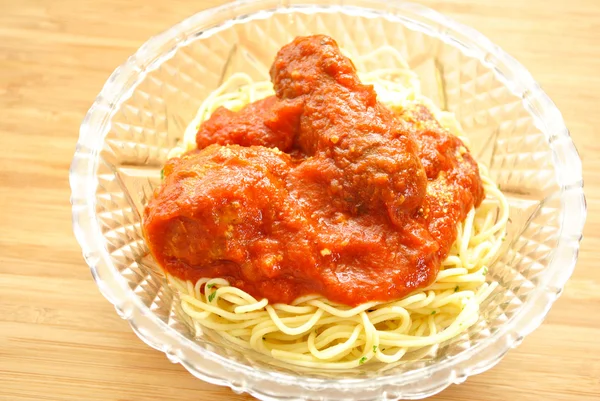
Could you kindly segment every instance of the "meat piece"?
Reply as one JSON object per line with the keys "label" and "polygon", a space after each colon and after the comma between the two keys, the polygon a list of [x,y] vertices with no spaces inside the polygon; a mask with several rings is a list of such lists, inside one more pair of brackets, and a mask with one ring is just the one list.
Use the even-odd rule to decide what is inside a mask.
{"label": "meat piece", "polygon": [[416,154],[417,147],[404,127],[396,121],[391,111],[377,102],[375,90],[370,86],[361,84],[351,61],[341,54],[336,42],[327,36],[319,36],[299,37],[279,51],[270,71],[276,94],[281,100],[298,99],[303,101],[303,110],[300,120],[300,128],[294,144],[305,154],[321,161],[299,167],[313,170],[306,173],[330,187],[337,197],[345,201],[350,210],[374,210],[386,208],[392,221],[400,227],[404,225],[406,214],[413,212],[422,203],[426,186],[426,175]]}
{"label": "meat piece", "polygon": [[[144,232],[151,252],[161,266],[176,277],[195,281],[202,277],[223,277],[234,286],[270,299],[290,302],[307,290],[294,280],[285,279],[290,271],[298,270],[300,278],[316,270],[316,262],[310,257],[317,252],[310,234],[310,225],[304,212],[286,190],[286,177],[290,169],[290,159],[287,154],[269,148],[213,145],[199,151],[194,151],[169,161],[165,167],[165,180],[145,209]],[[313,265],[308,269],[300,269],[301,264]],[[316,281],[306,277],[306,282]],[[282,262],[286,268],[281,270]],[[317,278],[317,287],[321,289]]]}
{"label": "meat piece", "polygon": [[197,148],[202,149],[212,144],[219,144],[223,145],[234,144],[245,146],[263,146],[271,148],[276,148],[287,153],[291,150],[299,124],[299,118],[302,110],[300,102],[282,102],[271,96],[247,105],[236,113],[224,107],[217,108],[208,119],[202,123],[196,136]]}
{"label": "meat piece", "polygon": [[411,125],[413,129],[413,134],[418,145],[418,155],[424,167],[428,180],[427,190],[424,201],[415,216],[427,229],[440,246],[438,253],[441,260],[446,257],[455,238],[455,226],[464,219],[471,208],[479,206],[485,195],[477,164],[462,141],[447,130],[441,127],[428,108],[421,104],[413,104],[402,110],[397,110],[397,117]]}

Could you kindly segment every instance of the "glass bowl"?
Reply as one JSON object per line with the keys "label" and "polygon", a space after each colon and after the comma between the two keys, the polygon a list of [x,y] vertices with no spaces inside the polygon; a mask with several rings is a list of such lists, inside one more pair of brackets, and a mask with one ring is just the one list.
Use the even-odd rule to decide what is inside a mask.
{"label": "glass bowl", "polygon": [[[581,162],[558,109],[519,63],[477,32],[424,7],[400,2],[349,0],[264,0],[236,2],[198,13],[147,42],[111,75],[81,125],[80,137],[70,171],[74,231],[100,290],[144,342],[159,350],[203,380],[252,395],[263,400],[391,400],[424,398],[493,366],[526,335],[539,326],[574,270],[585,217]],[[268,79],[268,69],[277,50],[295,36],[319,33],[330,35],[352,54],[363,54],[385,45],[397,47],[422,80],[424,93],[445,110],[454,112],[471,140],[471,151],[488,169],[510,202],[510,222],[500,258],[491,267],[487,278],[500,284],[484,303],[480,320],[465,333],[443,344],[436,353],[422,360],[409,361],[382,369],[367,365],[345,372],[301,371],[258,354],[223,343],[208,331],[195,338],[180,310],[176,295],[166,286],[163,274],[149,255],[141,233],[140,217],[143,206],[160,180],[160,171],[170,148],[174,147],[204,98],[233,72],[244,72],[257,79]],[[373,67],[394,67],[396,60],[374,57]]]}

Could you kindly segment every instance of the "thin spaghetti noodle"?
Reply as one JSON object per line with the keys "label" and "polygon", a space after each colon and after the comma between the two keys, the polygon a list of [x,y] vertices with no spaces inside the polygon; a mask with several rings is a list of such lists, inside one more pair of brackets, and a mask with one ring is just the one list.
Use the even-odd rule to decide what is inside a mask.
{"label": "thin spaghetti noodle", "polygon": [[[478,208],[470,210],[464,222],[457,225],[458,235],[433,284],[397,301],[389,302],[369,302],[353,308],[333,303],[318,295],[303,296],[289,305],[269,303],[267,299],[258,300],[220,278],[200,279],[195,283],[168,276],[169,283],[180,293],[182,310],[190,317],[198,331],[203,327],[213,330],[230,342],[299,366],[324,369],[346,369],[356,367],[368,362],[394,363],[399,361],[409,352],[437,345],[462,333],[479,319],[479,304],[495,289],[496,283],[486,283],[487,270],[498,253],[503,241],[508,215],[508,202],[491,179],[485,166],[480,165],[480,173],[487,197]],[[468,143],[458,122],[452,113],[442,111],[430,100],[421,94],[419,80],[396,50],[390,47],[384,47],[371,54],[354,59],[357,69],[364,72],[366,63],[376,55],[394,58],[400,67],[396,69],[381,69],[358,74],[362,82],[373,85],[381,102],[388,106],[403,107],[413,103],[425,104],[442,126]],[[255,82],[247,75],[238,73],[233,75],[206,99],[186,131],[182,143],[170,152],[171,158],[195,147],[195,136],[199,125],[220,105],[237,111],[247,104],[273,94],[271,82]]]}

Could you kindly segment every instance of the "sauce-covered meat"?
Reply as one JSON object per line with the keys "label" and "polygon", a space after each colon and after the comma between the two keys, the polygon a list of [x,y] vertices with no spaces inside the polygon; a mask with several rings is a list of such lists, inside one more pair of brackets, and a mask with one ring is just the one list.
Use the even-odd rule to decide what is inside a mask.
{"label": "sauce-covered meat", "polygon": [[386,208],[392,220],[401,228],[404,224],[404,214],[412,212],[422,201],[425,193],[426,179],[421,163],[416,154],[416,145],[409,136],[408,130],[396,121],[391,111],[378,103],[373,87],[361,84],[351,61],[340,53],[334,40],[324,35],[302,38],[298,38],[280,50],[271,69],[271,76],[277,96],[281,99],[292,99],[303,102],[303,110],[300,120],[300,128],[295,138],[295,145],[306,155],[313,156],[316,160],[301,167],[316,180],[328,185],[338,198],[346,201],[348,209],[375,210]]}
{"label": "sauce-covered meat", "polygon": [[202,124],[196,136],[196,142],[199,150],[212,144],[218,144],[222,145],[233,144],[244,146],[263,146],[273,148],[275,147],[282,151],[287,152],[291,150],[297,129],[301,111],[301,105],[297,102],[286,102],[278,101],[276,97],[272,96],[249,104],[237,112],[233,112],[223,107],[216,108],[209,119]]}
{"label": "sauce-covered meat", "polygon": [[428,183],[425,198],[414,217],[423,224],[440,245],[440,259],[446,256],[456,236],[452,234],[458,221],[463,221],[471,207],[479,205],[484,197],[484,192],[477,164],[461,140],[440,126],[431,113],[424,105],[415,104],[411,107],[397,111],[399,117],[414,127],[415,140],[419,146],[418,155],[422,163],[428,179]]}
{"label": "sauce-covered meat", "polygon": [[374,300],[385,301],[397,299],[433,281],[456,236],[456,225],[484,196],[477,166],[460,140],[442,128],[424,106],[391,111],[379,103],[372,88],[361,83],[350,60],[343,56],[332,39],[324,36],[298,38],[280,50],[270,71],[276,96],[256,102],[237,112],[219,108],[200,128],[197,137],[198,150],[169,161],[165,167],[165,180],[145,209],[144,230],[151,252],[165,270],[180,278],[194,281],[203,277],[222,277],[257,298],[267,297],[270,302],[290,303],[299,296],[316,293],[336,302],[355,305]]}

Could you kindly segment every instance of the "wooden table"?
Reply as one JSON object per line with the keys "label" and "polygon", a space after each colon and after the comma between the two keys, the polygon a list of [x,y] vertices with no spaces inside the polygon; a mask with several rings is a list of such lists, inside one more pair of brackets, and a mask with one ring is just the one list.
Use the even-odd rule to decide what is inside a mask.
{"label": "wooden table", "polygon": [[[96,0],[92,1],[70,0],[0,0],[0,311],[0,401],[35,400],[165,400],[248,400],[252,398],[195,379],[179,365],[170,364],[165,356],[142,343],[97,290],[72,233],[68,181],[68,170],[83,116],[110,73],[151,36],[194,13],[223,1]],[[577,270],[541,328],[528,337],[518,349],[510,352],[496,367],[432,398],[436,400],[600,400],[600,109],[600,3],[596,0],[541,0],[529,1],[425,0],[421,2],[479,30],[522,62],[534,75],[562,111],[583,159],[589,214]]]}

